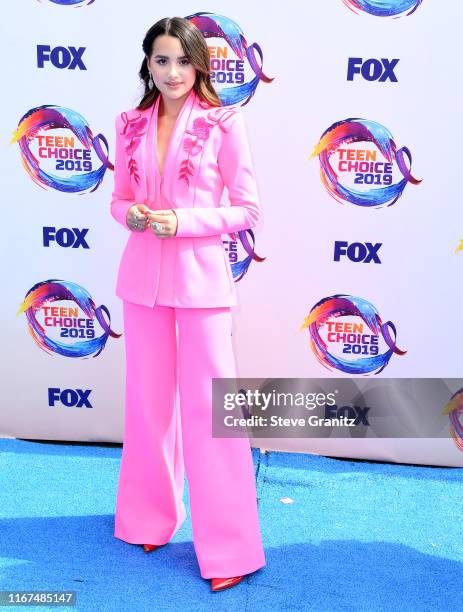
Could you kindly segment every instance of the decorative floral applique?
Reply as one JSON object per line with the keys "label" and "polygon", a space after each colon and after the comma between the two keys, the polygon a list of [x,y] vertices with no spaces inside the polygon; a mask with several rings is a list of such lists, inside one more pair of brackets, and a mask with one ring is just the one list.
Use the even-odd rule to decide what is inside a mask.
{"label": "decorative floral applique", "polygon": [[226,131],[224,124],[228,119],[236,113],[236,109],[219,107],[207,113],[207,119],[203,117],[197,117],[193,122],[192,129],[184,131],[187,135],[183,144],[183,148],[188,154],[186,158],[180,163],[179,179],[185,181],[189,187],[189,177],[193,176],[194,165],[190,158],[199,154],[203,149],[204,141],[209,137],[211,129],[218,124],[222,131]]}
{"label": "decorative floral applique", "polygon": [[131,119],[129,119],[126,112],[123,112],[121,117],[125,125],[121,133],[126,138],[125,150],[128,157],[128,161],[127,165],[129,174],[135,181],[138,185],[140,178],[137,163],[133,156],[140,143],[141,137],[145,132],[148,121],[147,117],[143,117],[139,114]]}

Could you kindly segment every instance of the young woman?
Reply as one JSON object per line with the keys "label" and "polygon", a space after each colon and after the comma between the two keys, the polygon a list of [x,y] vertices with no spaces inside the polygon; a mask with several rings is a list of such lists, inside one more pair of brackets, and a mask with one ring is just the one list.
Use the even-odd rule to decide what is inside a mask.
{"label": "young woman", "polygon": [[[114,536],[129,543],[142,544],[147,552],[169,542],[187,516],[183,501],[184,469],[188,482],[194,545],[202,578],[210,578],[212,591],[236,585],[244,576],[266,565],[258,517],[253,461],[248,438],[212,438],[212,378],[236,377],[231,334],[231,306],[237,304],[235,284],[221,235],[255,227],[261,213],[252,160],[242,114],[235,108],[223,107],[211,83],[209,53],[203,35],[190,21],[177,17],[162,19],[149,29],[143,42],[144,57],[140,72],[146,91],[138,107],[116,117],[115,185],[111,205],[112,216],[131,232],[120,263],[116,293],[123,301],[126,374],[125,432],[116,504]],[[224,187],[228,189],[231,206],[219,206]]]}

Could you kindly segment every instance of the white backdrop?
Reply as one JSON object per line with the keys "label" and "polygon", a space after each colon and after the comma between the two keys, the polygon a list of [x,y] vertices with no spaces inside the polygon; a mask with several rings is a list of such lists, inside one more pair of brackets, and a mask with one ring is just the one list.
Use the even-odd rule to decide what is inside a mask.
{"label": "white backdrop", "polygon": [[[311,348],[308,329],[300,328],[313,307],[324,298],[341,294],[364,299],[379,315],[382,323],[392,321],[397,329],[396,345],[407,353],[393,356],[381,372],[365,371],[357,376],[459,378],[462,318],[460,277],[463,253],[456,250],[463,236],[459,183],[461,172],[458,137],[461,100],[460,72],[462,4],[424,0],[412,14],[389,18],[368,13],[369,2],[346,0],[250,3],[239,0],[224,6],[203,2],[172,1],[168,6],[169,16],[218,11],[241,28],[248,44],[259,43],[263,54],[263,71],[273,82],[260,81],[250,102],[243,106],[258,179],[264,217],[256,232],[256,254],[267,257],[263,263],[254,262],[238,284],[239,306],[233,308],[235,348],[239,377],[352,377],[341,368],[323,367]],[[26,438],[101,441],[123,441],[124,339],[109,337],[99,356],[69,357],[42,349],[28,331],[26,312],[16,315],[31,288],[52,278],[73,283],[87,291],[96,306],[106,305],[114,332],[122,333],[122,309],[114,290],[117,267],[128,233],[110,217],[109,204],[114,179],[109,168],[94,192],[66,193],[51,185],[37,184],[23,165],[19,142],[9,143],[23,116],[45,104],[78,112],[94,135],[101,134],[109,140],[109,162],[114,161],[114,117],[137,104],[140,97],[137,74],[142,58],[141,42],[148,27],[165,15],[164,10],[148,0],[80,2],[66,7],[66,1],[31,0],[8,4],[2,26],[2,56],[6,59],[4,73],[2,161],[4,202],[2,256],[6,285],[1,313],[4,323],[3,390],[0,435]],[[407,183],[400,198],[391,206],[372,207],[337,201],[322,184],[318,157],[309,158],[324,132],[336,123],[350,117],[374,121],[390,131],[398,149],[408,147],[412,156],[411,174],[422,183]],[[451,440],[367,440],[259,439],[254,446],[430,464],[463,465],[463,454]],[[395,80],[370,80],[368,71],[347,80],[348,58],[376,59],[383,65],[396,59]],[[335,242],[380,244],[380,264],[333,258]],[[36,157],[45,135],[72,135],[70,129],[41,130],[22,121],[20,134]],[[65,228],[64,239],[83,232],[89,248],[60,246],[55,240],[44,247],[44,227]],[[53,159],[40,159],[40,169],[75,183],[80,168],[57,170]],[[37,294],[37,323],[44,325],[45,307],[77,307],[74,302],[41,303]],[[384,5],[414,7],[411,0],[388,1]],[[373,142],[350,145],[350,149],[378,149]],[[59,326],[46,328],[46,335],[59,341]],[[327,352],[339,357],[342,346],[332,345]],[[226,40],[208,39],[208,44],[226,47]],[[85,51],[55,51],[51,62],[48,57],[56,47]],[[92,151],[93,171],[102,164]],[[402,177],[394,162],[393,183]],[[86,148],[76,140],[67,150]],[[347,174],[342,176],[345,185],[354,186]],[[245,59],[246,79],[253,73]],[[104,332],[93,319],[97,337]],[[379,335],[381,353],[388,349]],[[75,347],[76,339],[61,341]]]}

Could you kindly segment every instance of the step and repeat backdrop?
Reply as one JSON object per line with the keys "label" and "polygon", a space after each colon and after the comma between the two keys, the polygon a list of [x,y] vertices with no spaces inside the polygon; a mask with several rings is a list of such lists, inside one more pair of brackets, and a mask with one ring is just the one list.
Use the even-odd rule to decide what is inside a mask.
{"label": "step and repeat backdrop", "polygon": [[[3,31],[2,161],[3,181],[2,265],[5,282],[1,311],[4,334],[2,401],[0,435],[39,439],[122,442],[123,438],[124,350],[121,301],[114,295],[117,267],[129,233],[110,217],[116,115],[137,105],[142,93],[137,74],[143,58],[141,43],[147,29],[163,16],[186,16],[202,30],[210,50],[213,81],[224,104],[241,105],[253,154],[263,209],[263,220],[239,242],[223,235],[238,291],[239,305],[233,308],[233,339],[240,378],[336,378],[352,385],[399,379],[442,379],[433,409],[446,436],[380,436],[255,438],[251,444],[265,448],[440,465],[463,465],[461,350],[463,328],[461,275],[463,267],[463,224],[460,192],[461,42],[462,3],[431,0],[341,0],[250,3],[243,0],[228,3],[173,1],[164,7],[147,0],[24,0],[4,8]],[[409,423],[419,419],[419,401],[398,402]]]}

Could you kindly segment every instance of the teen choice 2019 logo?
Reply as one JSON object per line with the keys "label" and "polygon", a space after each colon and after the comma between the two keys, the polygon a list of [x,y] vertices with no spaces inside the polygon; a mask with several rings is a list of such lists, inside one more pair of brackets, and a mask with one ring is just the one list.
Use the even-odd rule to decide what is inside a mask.
{"label": "teen choice 2019 logo", "polygon": [[367,13],[375,16],[384,17],[391,17],[395,18],[408,15],[414,13],[421,4],[423,0],[342,0],[346,6],[356,13]]}
{"label": "teen choice 2019 logo", "polygon": [[[251,228],[230,234],[228,234],[227,239],[222,241],[230,263],[234,281],[237,282],[241,280],[247,272],[252,261],[263,262],[266,258],[257,255],[254,250],[255,244],[255,237]],[[251,237],[252,245],[249,240]],[[238,241],[239,236],[240,242]]]}
{"label": "teen choice 2019 logo", "polygon": [[[66,357],[83,358],[98,356],[105,347],[108,337],[118,338],[122,335],[115,333],[110,327],[110,313],[106,306],[102,305],[97,307],[87,290],[72,282],[52,279],[35,284],[27,293],[23,302],[20,307],[18,314],[25,313],[27,319],[29,331],[36,343],[46,352],[50,354],[58,354]],[[61,302],[58,307],[55,302]]]}
{"label": "teen choice 2019 logo", "polygon": [[347,202],[362,207],[376,207],[391,206],[399,199],[408,183],[416,185],[422,182],[411,175],[412,156],[410,150],[404,146],[398,149],[389,130],[375,121],[350,118],[335,123],[324,132],[309,159],[318,155],[320,163],[320,173],[322,182],[330,195],[342,204]]}
{"label": "teen choice 2019 logo", "polygon": [[211,80],[223,104],[230,105],[242,102],[242,106],[247,104],[254,94],[260,81],[270,83],[273,79],[266,76],[262,71],[263,61],[263,53],[261,47],[256,43],[248,44],[245,36],[239,25],[227,17],[213,13],[199,12],[186,17],[202,32],[208,43],[211,65]]}
{"label": "teen choice 2019 logo", "polygon": [[96,190],[101,183],[107,169],[113,170],[114,166],[108,159],[107,154],[109,150],[107,139],[101,134],[94,136],[86,120],[77,112],[68,108],[51,105],[46,105],[29,110],[20,120],[11,142],[18,142],[24,167],[33,181],[42,187],[68,193],[82,193]]}
{"label": "teen choice 2019 logo", "polygon": [[[71,6],[78,7],[91,4],[96,0],[48,0],[48,2],[55,4],[67,6]],[[40,3],[43,0],[39,0]]]}
{"label": "teen choice 2019 logo", "polygon": [[463,452],[463,424],[461,419],[463,416],[463,388],[454,393],[442,411],[442,416],[448,415],[450,423],[450,433],[454,442],[459,450]]}
{"label": "teen choice 2019 logo", "polygon": [[329,370],[337,370],[351,374],[378,374],[385,368],[393,354],[403,355],[407,352],[396,347],[395,339],[397,334],[395,325],[390,321],[383,323],[377,310],[371,303],[360,297],[339,294],[321,299],[311,310],[300,329],[308,328],[310,346],[319,362]]}

